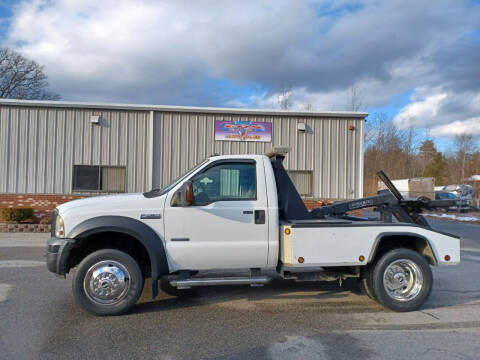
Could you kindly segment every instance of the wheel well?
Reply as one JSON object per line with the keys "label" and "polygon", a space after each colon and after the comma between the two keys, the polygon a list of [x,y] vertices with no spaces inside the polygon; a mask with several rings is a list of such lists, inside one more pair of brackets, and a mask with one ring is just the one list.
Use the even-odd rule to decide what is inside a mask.
{"label": "wheel well", "polygon": [[127,234],[116,232],[102,232],[83,237],[78,239],[78,244],[71,250],[67,265],[67,272],[72,268],[79,264],[84,258],[95,251],[107,248],[117,249],[126,253],[133,257],[139,265],[142,271],[144,277],[151,277],[151,265],[150,258],[146,249],[140,241],[134,237]]}
{"label": "wheel well", "polygon": [[399,234],[397,235],[387,235],[382,237],[378,243],[371,260],[380,257],[388,251],[397,248],[407,248],[415,251],[427,259],[428,262],[432,265],[436,265],[437,261],[435,257],[432,249],[430,245],[426,239],[422,237],[418,237],[413,235],[407,235]]}

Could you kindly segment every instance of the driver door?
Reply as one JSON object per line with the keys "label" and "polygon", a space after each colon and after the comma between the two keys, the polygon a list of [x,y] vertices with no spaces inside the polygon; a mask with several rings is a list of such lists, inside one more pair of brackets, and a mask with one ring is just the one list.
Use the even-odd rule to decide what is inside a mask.
{"label": "driver door", "polygon": [[266,191],[265,182],[257,180],[264,178],[263,163],[248,159],[220,160],[207,166],[191,179],[194,198],[192,205],[183,207],[171,206],[171,200],[174,194],[169,194],[165,207],[164,219],[165,223],[165,239],[170,268],[174,271],[179,270],[194,270],[265,267],[267,263],[268,247],[268,228]]}

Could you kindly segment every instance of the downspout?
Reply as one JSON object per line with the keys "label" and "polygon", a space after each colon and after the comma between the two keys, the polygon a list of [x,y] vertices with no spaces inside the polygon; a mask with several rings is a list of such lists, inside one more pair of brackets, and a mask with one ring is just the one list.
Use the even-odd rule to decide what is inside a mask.
{"label": "downspout", "polygon": [[155,176],[154,171],[154,112],[155,111],[151,110],[149,116],[149,128],[148,151],[148,158],[149,170],[148,183],[148,187],[147,191],[153,189],[154,177]]}

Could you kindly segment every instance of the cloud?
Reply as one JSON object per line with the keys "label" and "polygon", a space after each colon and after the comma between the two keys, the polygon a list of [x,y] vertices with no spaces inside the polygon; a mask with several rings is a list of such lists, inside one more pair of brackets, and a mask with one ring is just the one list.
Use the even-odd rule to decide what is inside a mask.
{"label": "cloud", "polygon": [[423,126],[428,126],[436,122],[439,111],[442,104],[449,96],[445,93],[438,93],[436,94],[430,95],[420,100],[412,102],[401,109],[399,113],[394,119],[395,124],[401,128],[408,128],[417,125],[421,122]]}
{"label": "cloud", "polygon": [[237,2],[153,1],[41,1],[37,0],[23,3],[16,8],[7,44],[45,65],[53,86],[67,98],[84,99],[100,98],[139,101],[181,103],[195,103],[210,78],[226,78],[240,84],[257,83],[263,81],[255,76],[255,72],[267,73],[287,49],[299,39],[307,38],[310,31],[302,22],[316,19],[307,1],[296,3],[286,0],[262,2],[254,1]]}
{"label": "cloud", "polygon": [[446,90],[446,87],[436,87],[434,88],[424,87],[417,89],[411,96],[411,102],[400,110],[398,114],[393,120],[396,125],[401,128],[418,127],[423,127],[429,129],[432,136],[438,136],[449,137],[464,133],[476,135],[480,135],[480,92],[467,90],[463,91]]}
{"label": "cloud", "polygon": [[448,137],[452,137],[458,135],[467,134],[476,135],[480,135],[480,116],[476,117],[465,120],[459,121],[455,121],[451,123],[434,127],[429,133],[431,136]]}
{"label": "cloud", "polygon": [[[10,46],[45,65],[53,89],[67,100],[134,102],[196,105],[277,107],[276,99],[284,87],[291,88],[294,107],[299,108],[310,102],[318,110],[345,109],[351,84],[357,84],[361,90],[363,103],[368,107],[385,106],[393,95],[412,89],[418,97],[397,121],[400,125],[429,126],[443,125],[447,114],[455,113],[454,107],[461,107],[463,94],[470,97],[479,92],[479,38],[475,35],[480,27],[480,8],[465,0],[391,0],[387,1],[365,0],[357,1],[335,0],[198,1],[176,0],[155,1],[151,0],[33,0],[20,2],[14,9],[9,31],[3,44]],[[224,85],[213,88],[211,79],[226,79],[232,88],[252,88],[252,95],[239,98],[235,91],[225,91]],[[467,120],[473,116],[460,111],[455,121]]]}

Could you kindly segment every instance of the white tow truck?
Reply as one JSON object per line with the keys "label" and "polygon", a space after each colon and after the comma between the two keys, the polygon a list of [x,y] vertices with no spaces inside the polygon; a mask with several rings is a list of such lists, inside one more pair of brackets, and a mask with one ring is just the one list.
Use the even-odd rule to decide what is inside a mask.
{"label": "white tow truck", "polygon": [[[63,276],[74,268],[73,289],[75,299],[86,310],[97,315],[111,315],[126,312],[135,304],[142,292],[145,279],[150,277],[153,297],[157,296],[160,282],[162,289],[178,291],[195,286],[237,284],[263,285],[270,281],[272,270],[282,277],[299,281],[327,281],[357,278],[368,296],[394,311],[409,311],[419,308],[430,294],[433,279],[430,266],[459,264],[460,260],[460,246],[458,237],[433,230],[420,214],[422,208],[445,207],[445,203],[425,200],[404,200],[384,175],[380,174],[391,190],[382,190],[375,196],[318,208],[308,211],[283,166],[286,149],[278,149],[267,155],[234,155],[210,157],[163,189],[154,189],[145,193],[95,197],[69,202],[56,207],[52,219],[52,236],[47,245],[47,265],[49,270]],[[382,214],[379,221],[349,215],[347,211],[373,206]],[[226,276],[233,270],[250,270],[249,276]],[[205,270],[216,270],[216,276],[205,276]]]}

